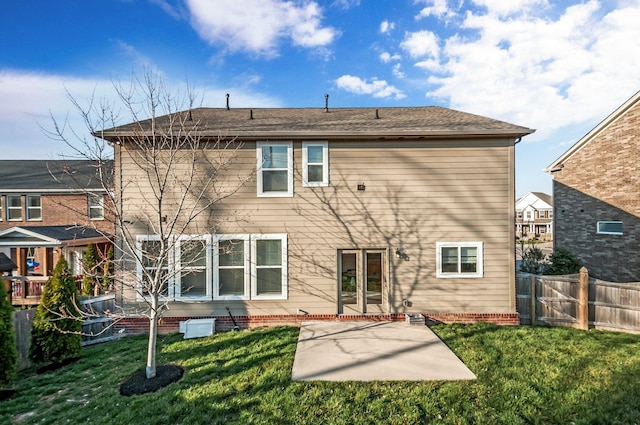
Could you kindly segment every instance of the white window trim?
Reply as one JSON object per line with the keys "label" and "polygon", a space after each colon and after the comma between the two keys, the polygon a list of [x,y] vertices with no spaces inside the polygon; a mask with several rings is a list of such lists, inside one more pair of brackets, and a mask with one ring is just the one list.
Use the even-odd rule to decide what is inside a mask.
{"label": "white window trim", "polygon": [[[170,251],[167,267],[168,278],[167,287],[167,296],[160,296],[158,300],[165,301],[173,300],[174,294],[173,290],[174,286],[174,276],[171,275],[174,265],[173,256]],[[143,277],[141,261],[136,261],[136,275],[137,279],[136,290],[136,301],[144,301],[149,299],[144,296],[142,283]],[[136,235],[136,254],[140,260],[143,258],[142,249],[142,243],[148,241],[158,241],[162,239],[157,235]]]}
{"label": "white window trim", "polygon": [[[328,142],[324,141],[315,141],[313,142],[303,142],[302,145],[303,169],[303,187],[329,187],[329,165]],[[308,165],[322,165],[323,175],[323,180],[320,182],[309,182],[308,175]],[[318,146],[322,148],[322,163],[308,163],[308,146]]]}
{"label": "white window trim", "polygon": [[[23,221],[22,195],[7,195],[6,200],[6,207],[7,221]],[[10,206],[10,199],[12,198],[19,198],[20,200],[20,206],[18,207],[14,207]],[[20,213],[20,217],[18,218],[10,218],[10,211],[13,210],[18,210],[19,207]]]}
{"label": "white window trim", "polygon": [[[41,195],[37,195],[33,194],[31,195],[26,195],[25,202],[26,217],[27,221],[42,221],[42,200]],[[31,207],[29,204],[29,200],[33,198],[38,198],[40,201],[40,205],[37,207]],[[31,211],[32,211],[37,209],[40,213],[40,217],[36,218],[31,218]]]}
{"label": "white window trim", "polygon": [[[287,299],[288,291],[288,275],[287,266],[288,262],[287,234],[251,234],[251,298],[257,300],[270,300]],[[257,240],[275,240],[280,239],[282,243],[281,247],[282,251],[281,267],[282,271],[282,281],[281,294],[258,295],[257,290],[257,272],[258,268],[257,263]]]}
{"label": "white window trim", "polygon": [[[293,162],[293,142],[256,142],[257,162],[257,197],[293,197],[293,171],[294,167]],[[262,148],[265,146],[287,146],[287,173],[288,187],[287,191],[269,192],[263,192],[263,169],[262,167],[263,163]]]}
{"label": "white window trim", "polygon": [[596,230],[597,234],[614,235],[623,235],[625,231],[617,232],[612,232],[600,231],[600,224],[603,223],[614,223],[623,225],[623,222],[619,221],[603,220],[605,221],[597,221]]}
{"label": "white window trim", "polygon": [[[213,235],[213,300],[246,300],[250,299],[251,276],[250,257],[250,238],[248,234],[219,234]],[[244,245],[244,286],[243,295],[220,295],[219,290],[219,272],[220,268],[219,261],[219,242],[226,240],[242,240]]]}
{"label": "white window trim", "polygon": [[[476,242],[436,242],[436,278],[483,278],[483,242]],[[450,273],[442,272],[442,257],[441,250],[446,247],[453,247],[457,248],[466,247],[473,247],[477,248],[477,271],[473,273]]]}
{"label": "white window trim", "polygon": [[[93,194],[89,194],[87,198],[88,206],[88,216],[90,220],[104,220],[104,196],[100,195]],[[91,211],[96,210],[102,211],[99,217],[92,218]],[[96,199],[98,205],[92,204],[91,200],[92,198]]]}
{"label": "white window trim", "polygon": [[[173,281],[173,288],[175,296],[175,300],[180,301],[203,300],[211,300],[212,296],[211,289],[212,268],[211,264],[212,252],[211,235],[182,235],[177,240],[174,247]],[[193,240],[200,240],[205,241],[205,248],[206,262],[204,267],[200,266],[196,267],[192,266],[186,266],[190,268],[204,269],[205,273],[205,295],[189,295],[188,291],[184,296],[181,291],[182,286],[181,281],[183,268],[181,262],[181,253],[182,241],[190,241]]]}

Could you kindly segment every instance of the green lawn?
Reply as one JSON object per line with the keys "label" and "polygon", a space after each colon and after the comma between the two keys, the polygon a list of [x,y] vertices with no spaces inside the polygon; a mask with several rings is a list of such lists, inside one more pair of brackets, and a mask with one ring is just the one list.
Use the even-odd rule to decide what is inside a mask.
{"label": "green lawn", "polygon": [[433,328],[479,378],[475,381],[451,382],[367,382],[327,383],[291,382],[291,371],[298,333],[298,328],[284,327],[218,334],[204,339],[183,340],[179,333],[160,338],[158,364],[169,363],[179,364],[187,368],[183,379],[155,393],[131,397],[119,396],[119,384],[132,373],[144,367],[146,337],[134,337],[84,349],[82,360],[61,369],[36,376],[32,371],[23,372],[16,381],[17,395],[0,403],[0,424],[234,424],[411,424],[434,423],[457,424],[570,424],[627,424],[640,422],[640,336],[624,334],[556,328],[504,327],[478,325],[440,325]]}

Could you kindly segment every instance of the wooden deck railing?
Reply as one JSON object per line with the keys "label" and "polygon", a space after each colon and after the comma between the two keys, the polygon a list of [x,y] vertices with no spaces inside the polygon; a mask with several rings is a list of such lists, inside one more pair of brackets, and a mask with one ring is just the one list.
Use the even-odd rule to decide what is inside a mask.
{"label": "wooden deck railing", "polygon": [[[9,297],[13,306],[18,307],[28,307],[38,305],[40,301],[45,285],[49,278],[49,276],[11,276],[4,279],[9,279],[11,283],[11,290],[9,294]],[[76,279],[76,284],[80,292],[81,289],[81,277]]]}

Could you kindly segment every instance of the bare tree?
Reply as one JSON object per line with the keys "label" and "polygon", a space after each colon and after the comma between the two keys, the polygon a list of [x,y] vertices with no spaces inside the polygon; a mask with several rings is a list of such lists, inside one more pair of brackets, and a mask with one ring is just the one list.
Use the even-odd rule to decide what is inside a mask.
{"label": "bare tree", "polygon": [[[116,232],[114,285],[124,306],[135,306],[121,310],[117,317],[143,316],[149,319],[149,335],[146,368],[147,379],[156,375],[156,345],[159,319],[167,308],[171,291],[200,291],[198,284],[202,272],[197,266],[206,252],[206,239],[194,235],[213,234],[224,218],[217,214],[218,206],[224,199],[238,191],[252,175],[234,171],[232,165],[242,144],[231,137],[203,135],[201,123],[194,111],[196,96],[189,86],[183,95],[169,90],[155,73],[146,72],[142,78],[133,77],[129,85],[114,83],[117,103],[96,102],[93,95],[85,108],[76,97],[69,96],[76,110],[80,113],[89,132],[85,135],[68,128],[67,123],[53,119],[54,129],[51,134],[68,145],[73,151],[73,158],[92,161],[95,165],[95,178],[99,178],[106,193],[105,216],[113,220]],[[179,256],[181,268],[169,267]],[[74,170],[68,168],[67,173],[73,176]],[[119,125],[124,118],[129,124]],[[183,283],[175,290],[176,281]]]}

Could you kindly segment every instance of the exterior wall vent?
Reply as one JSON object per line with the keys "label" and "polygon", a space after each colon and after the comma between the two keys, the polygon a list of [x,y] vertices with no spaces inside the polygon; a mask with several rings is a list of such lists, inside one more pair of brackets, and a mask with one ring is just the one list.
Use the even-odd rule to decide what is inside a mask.
{"label": "exterior wall vent", "polygon": [[215,333],[215,318],[208,318],[204,319],[192,319],[185,321],[181,321],[179,324],[179,332],[184,334],[184,339],[203,337],[209,336]]}

